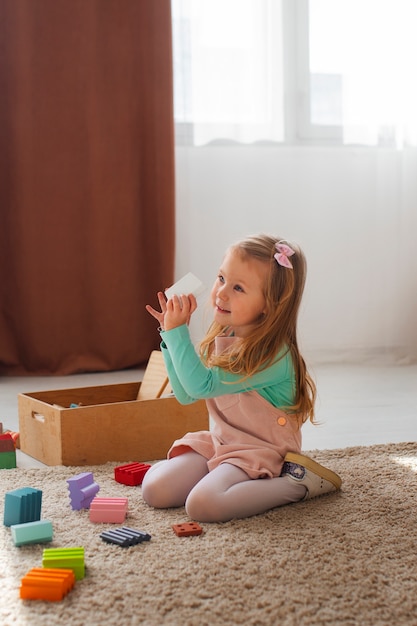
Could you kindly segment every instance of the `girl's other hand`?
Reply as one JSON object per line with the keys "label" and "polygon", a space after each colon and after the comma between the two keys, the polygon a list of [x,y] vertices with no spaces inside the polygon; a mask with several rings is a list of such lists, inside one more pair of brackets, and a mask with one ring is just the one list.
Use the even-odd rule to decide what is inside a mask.
{"label": "girl's other hand", "polygon": [[164,319],[166,312],[167,308],[167,304],[165,296],[162,291],[157,293],[159,305],[161,310],[159,311],[155,309],[150,305],[146,305],[146,309],[159,323],[160,328],[165,329],[164,323]]}

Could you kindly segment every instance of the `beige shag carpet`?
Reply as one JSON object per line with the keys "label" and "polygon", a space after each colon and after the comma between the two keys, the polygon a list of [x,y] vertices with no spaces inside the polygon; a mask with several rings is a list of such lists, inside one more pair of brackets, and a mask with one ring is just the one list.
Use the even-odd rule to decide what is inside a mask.
{"label": "beige shag carpet", "polygon": [[[155,511],[142,502],[140,487],[127,487],[114,481],[113,464],[86,468],[55,467],[46,469],[0,471],[2,493],[22,487],[34,487],[43,491],[42,517],[53,521],[54,537],[50,544],[14,547],[9,527],[1,526],[0,576],[1,582],[0,623],[5,626],[52,625],[90,626],[103,624],[115,626],[142,625],[146,626],[263,625],[297,626],[326,625],[354,625],[367,626],[417,624],[417,442],[310,452],[310,456],[339,473],[343,479],[343,490],[339,493],[284,507],[253,518],[218,524],[202,524],[205,533],[198,537],[178,538],[171,525],[187,521],[184,509]],[[113,525],[91,523],[88,510],[74,511],[70,507],[66,479],[84,471],[92,471],[102,497],[127,496],[130,503],[126,525],[152,534],[152,540],[128,549],[104,543],[98,535]],[[20,579],[33,567],[41,567],[43,547],[66,547],[85,546],[86,575],[62,601],[54,603],[42,601],[22,601],[19,597]],[[3,522],[4,494],[0,508]]]}

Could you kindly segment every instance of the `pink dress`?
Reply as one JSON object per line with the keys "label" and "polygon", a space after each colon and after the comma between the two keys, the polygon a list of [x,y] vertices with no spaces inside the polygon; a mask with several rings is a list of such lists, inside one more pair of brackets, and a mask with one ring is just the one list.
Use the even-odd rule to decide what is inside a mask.
{"label": "pink dress", "polygon": [[285,456],[288,451],[301,453],[301,428],[296,415],[290,415],[272,405],[255,390],[246,392],[224,395],[206,401],[209,413],[214,423],[212,430],[187,433],[184,437],[174,442],[168,453],[168,458],[173,458],[191,449],[208,459],[208,467],[210,471],[222,463],[229,463],[241,468],[253,479],[280,476]]}

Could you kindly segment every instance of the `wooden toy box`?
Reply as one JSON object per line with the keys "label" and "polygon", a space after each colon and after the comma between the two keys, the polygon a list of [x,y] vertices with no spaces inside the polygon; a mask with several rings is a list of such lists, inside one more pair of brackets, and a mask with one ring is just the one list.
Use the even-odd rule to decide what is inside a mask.
{"label": "wooden toy box", "polygon": [[[18,394],[20,447],[23,452],[48,465],[76,466],[101,464],[111,461],[147,461],[165,458],[172,442],[189,431],[208,430],[209,426],[208,412],[204,400],[190,405],[182,405],[171,395],[162,396],[161,391],[166,389],[167,377],[156,350],[150,359],[142,382],[26,393]],[[70,408],[70,404],[78,404],[76,408]]]}

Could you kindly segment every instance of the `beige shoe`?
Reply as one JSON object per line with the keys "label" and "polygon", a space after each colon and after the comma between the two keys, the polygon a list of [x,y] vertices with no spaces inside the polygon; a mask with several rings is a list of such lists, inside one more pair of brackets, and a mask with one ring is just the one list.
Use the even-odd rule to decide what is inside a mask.
{"label": "beige shoe", "polygon": [[309,499],[332,492],[339,490],[341,488],[342,480],[336,473],[322,466],[310,458],[300,454],[289,452],[285,457],[281,476],[287,476],[291,479],[306,487],[307,492],[303,500]]}

